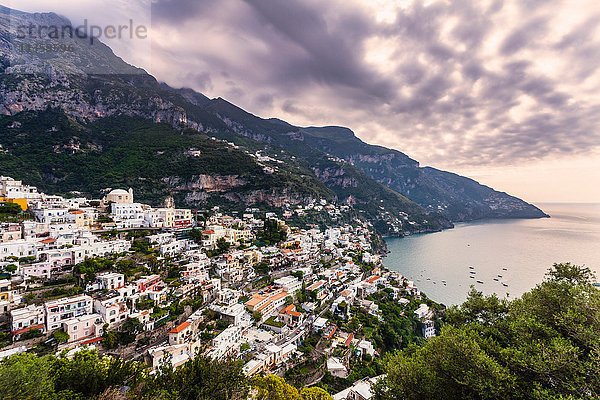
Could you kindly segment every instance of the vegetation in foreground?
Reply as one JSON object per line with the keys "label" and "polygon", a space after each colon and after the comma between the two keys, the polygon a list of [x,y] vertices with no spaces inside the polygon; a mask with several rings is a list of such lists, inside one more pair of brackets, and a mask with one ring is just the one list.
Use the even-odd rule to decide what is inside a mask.
{"label": "vegetation in foreground", "polygon": [[507,301],[472,290],[468,299],[462,306],[449,309],[441,335],[428,341],[421,347],[411,347],[388,357],[385,364],[386,377],[378,383],[376,398],[389,400],[404,399],[594,399],[600,398],[600,290],[593,285],[593,275],[589,269],[568,264],[554,264],[545,281],[518,299]]}
{"label": "vegetation in foreground", "polygon": [[[449,309],[440,335],[420,345],[415,344],[386,357],[384,375],[375,388],[375,398],[388,400],[407,399],[591,399],[600,397],[600,292],[592,283],[594,278],[589,269],[568,264],[554,264],[545,281],[518,299],[508,301],[473,290],[464,305]],[[321,400],[332,398],[321,388],[295,388],[276,376],[248,378],[243,374],[241,360],[215,361],[199,356],[178,369],[167,367],[150,376],[144,364],[99,356],[95,351],[84,350],[69,358],[63,355],[39,357],[30,353],[18,354],[0,362],[0,398],[8,400],[19,399],[150,399],[266,399]]]}

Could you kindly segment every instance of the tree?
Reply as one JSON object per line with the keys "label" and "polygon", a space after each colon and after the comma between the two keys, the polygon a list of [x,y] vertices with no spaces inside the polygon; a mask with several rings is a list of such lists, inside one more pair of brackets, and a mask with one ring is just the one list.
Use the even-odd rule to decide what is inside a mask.
{"label": "tree", "polygon": [[303,280],[303,275],[304,275],[302,270],[298,270],[293,272],[292,271],[291,276],[297,277],[296,278],[301,281]]}
{"label": "tree", "polygon": [[509,398],[532,399],[563,399],[598,398],[600,394],[600,380],[597,375],[600,368],[600,343],[597,336],[600,331],[600,291],[591,284],[592,276],[586,268],[567,264],[556,264],[550,269],[546,280],[519,298],[509,302],[500,300],[495,296],[485,296],[473,289],[463,306],[451,309],[439,337],[430,339],[421,347],[413,346],[386,358],[386,375],[376,386],[376,398],[381,399],[500,399]]}
{"label": "tree", "polygon": [[204,235],[203,235],[202,231],[196,228],[192,228],[188,233],[190,237],[194,242],[199,243],[204,239]]}
{"label": "tree", "polygon": [[131,334],[135,335],[143,331],[143,324],[136,318],[127,318],[121,327],[121,331],[122,330]]}
{"label": "tree", "polygon": [[7,214],[16,215],[22,212],[22,209],[20,205],[16,203],[8,202],[0,202],[0,214]]}
{"label": "tree", "polygon": [[253,311],[252,315],[253,319],[257,322],[261,320],[262,318],[262,313],[259,311]]}
{"label": "tree", "polygon": [[243,352],[251,349],[250,345],[247,343],[243,343],[240,347],[240,351]]}
{"label": "tree", "polygon": [[219,238],[216,242],[217,250],[219,254],[222,254],[229,250],[230,246],[230,243],[225,240],[227,239],[223,238]]}
{"label": "tree", "polygon": [[243,362],[229,360],[221,361],[213,360],[204,356],[198,356],[176,369],[169,366],[160,369],[152,385],[152,391],[159,396],[168,394],[171,398],[181,400],[225,400],[237,398],[245,398],[248,392],[248,381],[242,369]]}
{"label": "tree", "polygon": [[286,239],[287,235],[287,231],[283,228],[277,220],[273,219],[266,219],[264,223],[263,229],[259,232],[258,239],[263,242],[270,245],[278,243]]}
{"label": "tree", "polygon": [[155,304],[154,301],[147,296],[142,296],[136,300],[136,308],[140,310],[147,310],[153,308]]}
{"label": "tree", "polygon": [[52,335],[52,336],[57,342],[58,343],[66,343],[69,339],[70,337],[68,333],[63,331],[55,331]]}
{"label": "tree", "polygon": [[52,365],[52,356],[39,357],[32,353],[21,353],[4,360],[0,363],[0,397],[4,400],[38,399],[44,393],[51,393],[53,390],[53,381],[51,369]]}
{"label": "tree", "polygon": [[587,267],[574,265],[570,263],[554,263],[552,268],[547,271],[547,280],[557,282],[564,281],[573,284],[591,284],[595,277],[591,270]]}
{"label": "tree", "polygon": [[105,324],[103,329],[104,333],[103,332],[101,343],[108,349],[112,349],[117,347],[119,343],[118,336],[116,332],[108,330],[108,324]]}
{"label": "tree", "polygon": [[259,376],[252,381],[252,386],[255,391],[256,389],[256,400],[300,400],[300,394],[296,388],[286,383],[283,378],[273,375],[269,375],[265,376]]}
{"label": "tree", "polygon": [[4,270],[11,274],[12,274],[17,271],[18,267],[14,264],[11,263],[11,264],[6,265],[4,268]]}
{"label": "tree", "polygon": [[14,355],[0,362],[0,398],[4,400],[28,399],[33,400],[81,400],[89,398],[93,398],[111,388],[117,388],[126,385],[135,388],[144,380],[144,365],[133,361],[125,361],[109,357],[99,357],[95,351],[82,350],[69,359],[63,354],[58,356],[50,355],[40,357],[32,353],[23,353]]}
{"label": "tree", "polygon": [[317,387],[311,387],[309,388],[303,388],[300,392],[300,396],[302,400],[334,400],[324,389]]}
{"label": "tree", "polygon": [[273,375],[255,377],[251,383],[253,388],[256,392],[256,400],[332,400],[332,397],[324,390],[318,387],[304,388],[299,392],[296,388],[287,383],[283,378]]}
{"label": "tree", "polygon": [[141,373],[144,367],[133,361],[123,361],[122,359],[109,357],[100,357],[95,350],[83,350],[68,359],[65,354],[60,355],[52,365],[52,373],[55,379],[55,392],[70,392],[79,393],[86,397],[90,397],[98,394],[111,387],[123,385],[126,380],[130,385],[135,386],[136,381],[142,378]]}

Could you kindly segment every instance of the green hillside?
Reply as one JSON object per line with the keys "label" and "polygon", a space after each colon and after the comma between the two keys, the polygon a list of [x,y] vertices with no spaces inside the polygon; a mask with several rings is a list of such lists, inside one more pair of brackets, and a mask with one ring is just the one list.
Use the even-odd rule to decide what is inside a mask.
{"label": "green hillside", "polygon": [[[70,191],[77,191],[94,196],[100,196],[102,189],[109,187],[133,187],[138,199],[158,205],[167,195],[175,195],[182,200],[187,191],[178,189],[166,179],[172,176],[184,184],[192,182],[199,175],[235,177],[241,184],[218,191],[214,196],[232,192],[245,193],[262,190],[318,198],[329,198],[330,194],[313,173],[288,163],[279,167],[277,173],[269,174],[249,155],[190,129],[180,132],[165,124],[159,124],[137,117],[113,117],[87,123],[79,122],[59,111],[21,113],[14,116],[0,116],[0,141],[3,151],[0,155],[0,173],[20,179],[50,193],[66,193]],[[193,155],[185,154],[191,150],[197,151]]]}

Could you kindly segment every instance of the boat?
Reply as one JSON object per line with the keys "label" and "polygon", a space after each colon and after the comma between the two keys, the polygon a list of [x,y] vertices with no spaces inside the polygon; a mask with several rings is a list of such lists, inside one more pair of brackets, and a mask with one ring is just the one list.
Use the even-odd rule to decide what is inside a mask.
{"label": "boat", "polygon": [[499,279],[497,278],[493,278],[494,281],[499,281]]}
{"label": "boat", "polygon": [[481,284],[485,283],[483,281],[479,280],[477,280],[477,283]]}
{"label": "boat", "polygon": [[474,271],[470,271],[470,274],[476,274],[476,272]]}
{"label": "boat", "polygon": [[502,285],[505,287],[508,287],[508,284],[503,282],[502,281]]}
{"label": "boat", "polygon": [[508,269],[505,267],[504,267],[501,269],[505,271]]}
{"label": "boat", "polygon": [[469,266],[469,269],[474,269],[474,267],[473,266]]}
{"label": "boat", "polygon": [[432,279],[428,277],[428,278],[425,279],[428,280],[428,281]]}
{"label": "boat", "polygon": [[497,276],[500,278],[502,278],[502,275],[498,274]]}
{"label": "boat", "polygon": [[474,279],[474,276],[472,275],[468,277]]}

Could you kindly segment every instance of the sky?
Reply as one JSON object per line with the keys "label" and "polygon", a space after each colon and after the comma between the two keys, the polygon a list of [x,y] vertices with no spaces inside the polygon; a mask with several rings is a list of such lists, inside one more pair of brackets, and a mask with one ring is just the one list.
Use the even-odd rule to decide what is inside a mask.
{"label": "sky", "polygon": [[485,184],[532,202],[600,202],[600,3],[594,0],[458,0],[452,1],[366,0],[245,0],[32,0],[0,1],[9,7],[32,12],[54,11],[79,24],[84,18],[99,24],[115,24],[131,20],[149,27],[150,36],[143,40],[106,40],[107,44],[126,61],[146,69],[158,79],[176,87],[190,87],[210,97],[222,97],[261,117],[277,117],[299,126],[338,125],[349,127],[364,141],[397,149],[426,165],[469,176]]}

